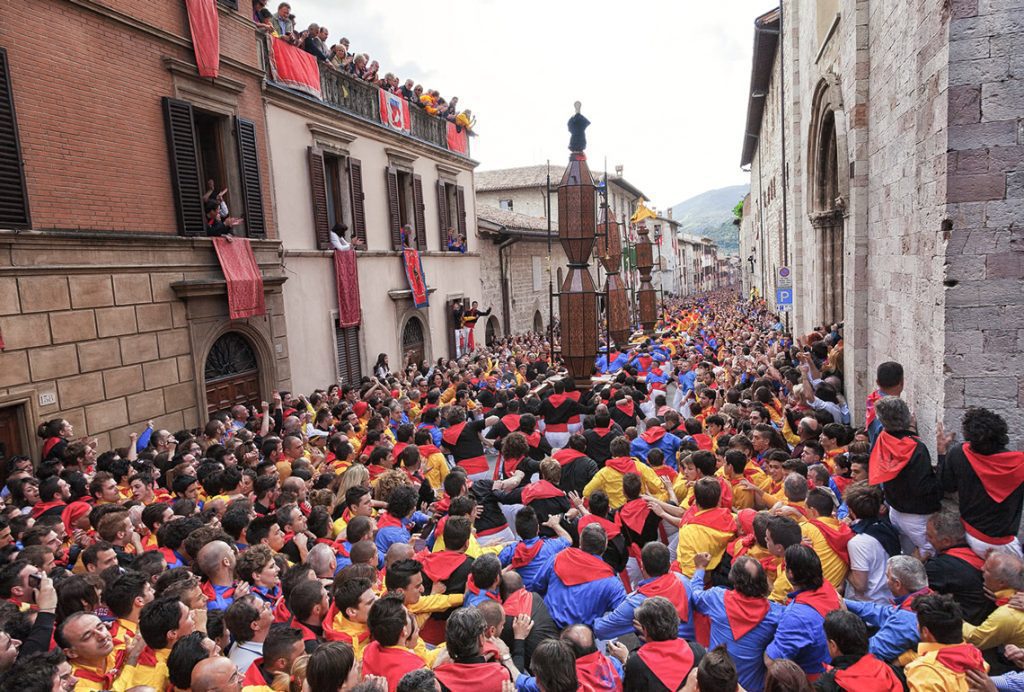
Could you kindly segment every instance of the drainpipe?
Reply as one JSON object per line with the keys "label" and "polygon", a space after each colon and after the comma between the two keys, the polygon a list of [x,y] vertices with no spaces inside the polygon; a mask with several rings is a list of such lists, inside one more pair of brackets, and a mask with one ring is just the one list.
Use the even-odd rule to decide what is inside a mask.
{"label": "drainpipe", "polygon": [[[506,265],[504,255],[504,250],[517,242],[518,238],[512,237],[500,243],[498,247],[499,268],[503,319],[503,328],[505,336],[511,335],[511,319],[510,312],[511,308],[506,277]],[[507,228],[503,226],[499,232],[506,232]]]}

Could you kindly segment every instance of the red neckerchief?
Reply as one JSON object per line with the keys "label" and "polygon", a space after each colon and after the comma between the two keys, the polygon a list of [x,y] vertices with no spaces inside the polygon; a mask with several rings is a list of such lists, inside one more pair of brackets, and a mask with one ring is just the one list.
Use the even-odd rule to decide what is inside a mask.
{"label": "red neckerchief", "polygon": [[564,393],[560,394],[554,393],[548,397],[548,402],[556,409],[560,407],[564,404],[567,399],[567,397]]}
{"label": "red neckerchief", "polygon": [[825,581],[821,587],[813,590],[804,590],[799,592],[793,597],[792,602],[806,605],[811,607],[823,618],[830,612],[841,608],[840,600],[835,590],[829,582]]}
{"label": "red neckerchief", "polygon": [[173,550],[167,547],[160,547],[159,550],[163,555],[167,564],[168,569],[183,566],[183,561],[177,556]]}
{"label": "red neckerchief", "polygon": [[869,460],[869,484],[876,485],[892,480],[900,473],[910,460],[917,447],[919,441],[916,437],[911,435],[901,438],[896,437],[883,430],[877,438]]}
{"label": "red neckerchief", "polygon": [[611,429],[610,425],[607,427],[596,427],[592,428],[593,432],[597,434],[598,436],[603,438],[608,435]]}
{"label": "red neckerchief", "polygon": [[1006,500],[1024,481],[1024,452],[1016,451],[1010,451],[987,455],[981,454],[972,450],[969,443],[962,444],[962,450],[971,467],[977,475],[989,497],[995,502],[1000,503]]}
{"label": "red neckerchief", "polygon": [[434,669],[435,676],[449,692],[479,692],[483,690],[500,690],[503,682],[509,679],[508,671],[498,662],[490,662],[471,664],[464,664],[449,662],[441,665]]}
{"label": "red neckerchief", "polygon": [[418,445],[419,449],[421,455],[428,458],[433,455],[442,453],[439,448],[432,444],[426,444],[424,445]]}
{"label": "red neckerchief", "polygon": [[[912,605],[915,598],[919,596],[927,595],[934,593],[928,586],[922,589],[909,594],[903,598],[899,605],[899,609],[903,611],[912,611]],[[892,602],[895,606],[895,601]]]}
{"label": "red neckerchief", "polygon": [[370,480],[373,481],[388,470],[384,467],[377,464],[370,464],[367,466],[370,476]]}
{"label": "red neckerchief", "polygon": [[668,466],[663,465],[659,466],[651,467],[655,474],[662,478],[666,478],[675,483],[678,473]]}
{"label": "red neckerchief", "polygon": [[451,497],[446,493],[444,493],[443,497],[435,503],[435,511],[439,513],[447,513],[450,507]]}
{"label": "red neckerchief", "polygon": [[733,559],[740,557],[746,554],[755,543],[757,538],[752,534],[749,534],[741,537],[732,542],[727,548],[727,551]]}
{"label": "red neckerchief", "polygon": [[389,527],[405,528],[400,519],[393,516],[386,512],[382,512],[378,517],[377,524],[378,529]]}
{"label": "red neckerchief", "polygon": [[614,576],[614,572],[611,567],[600,558],[576,548],[567,548],[557,554],[552,563],[553,570],[560,581],[567,586],[573,586],[599,580],[603,578]]}
{"label": "red neckerchief", "polygon": [[819,530],[822,534],[829,546],[844,563],[849,564],[850,559],[849,556],[848,545],[853,536],[855,535],[849,525],[841,523],[836,527],[830,526],[819,518],[812,518],[808,517],[808,522]]}
{"label": "red neckerchief", "polygon": [[638,592],[647,598],[651,598],[659,596],[666,598],[675,606],[677,614],[682,622],[688,621],[688,604],[689,596],[683,583],[673,573],[667,573],[639,587]]}
{"label": "red neckerchief", "polygon": [[506,478],[511,477],[516,471],[523,457],[519,457],[515,458],[504,458],[502,462],[502,469]]}
{"label": "red neckerchief", "polygon": [[700,450],[711,451],[713,448],[713,439],[708,435],[703,433],[699,433],[691,436]]}
{"label": "red neckerchief", "polygon": [[282,597],[275,603],[273,612],[274,614],[274,623],[285,623],[293,621],[293,615],[287,605],[284,598]]}
{"label": "red neckerchief", "polygon": [[614,692],[622,692],[623,688],[622,680],[614,666],[610,662],[601,652],[595,651],[576,659],[576,668],[580,689],[589,692],[601,691]]}
{"label": "red neckerchief", "polygon": [[616,408],[623,413],[628,417],[632,418],[634,415],[634,401],[628,401],[627,404],[616,404]]}
{"label": "red neckerchief", "polygon": [[[217,595],[214,586],[211,582],[205,580],[201,582],[201,590],[211,603],[217,600]],[[233,585],[224,592],[222,599],[232,599],[235,591],[235,586]]]}
{"label": "red neckerchief", "polygon": [[846,488],[853,482],[853,478],[849,478],[837,474],[832,476],[832,480],[835,484],[841,496],[845,493]]}
{"label": "red neckerchief", "polygon": [[156,667],[158,663],[155,650],[146,644],[143,648],[138,658],[137,663],[139,666],[152,667]]}
{"label": "red neckerchief", "polygon": [[417,654],[404,648],[394,647],[384,647],[377,641],[372,641],[363,652],[362,665],[363,675],[377,675],[385,677],[394,683],[389,682],[389,689],[397,688],[397,681],[408,672],[424,667],[424,662]]}
{"label": "red neckerchief", "polygon": [[965,546],[961,546],[948,549],[942,553],[959,559],[967,563],[977,570],[982,570],[984,563],[984,559],[980,557],[971,549]]}
{"label": "red neckerchief", "polygon": [[615,523],[602,517],[591,514],[587,514],[578,521],[577,529],[581,533],[585,527],[590,524],[595,523],[601,526],[605,531],[609,541],[620,535],[621,531],[620,527]]}
{"label": "red neckerchief", "polygon": [[561,497],[565,497],[565,492],[545,479],[531,484],[524,488],[521,495],[523,504],[528,505],[537,500]]}
{"label": "red neckerchief", "polygon": [[405,448],[409,446],[409,443],[405,442],[397,442],[392,449],[392,459],[397,463],[399,455]]}
{"label": "red neckerchief", "polygon": [[768,613],[770,608],[769,602],[763,598],[749,597],[732,590],[727,590],[724,595],[724,602],[727,618],[734,641],[738,640],[755,628],[762,622]]}
{"label": "red neckerchief", "polygon": [[503,606],[504,611],[507,616],[515,617],[521,614],[531,614],[533,606],[533,596],[527,589],[522,588],[510,594],[504,601]]}
{"label": "red neckerchief", "polygon": [[456,445],[461,434],[466,425],[465,421],[445,428],[442,433],[442,440],[450,446]]}
{"label": "red neckerchief", "polygon": [[685,640],[676,638],[662,641],[653,641],[643,644],[636,653],[655,676],[670,690],[679,690],[693,666],[694,657],[689,645]]}
{"label": "red neckerchief", "polygon": [[517,431],[519,429],[520,421],[520,414],[506,414],[500,419],[502,424],[505,426],[509,433]]}
{"label": "red neckerchief", "polygon": [[564,467],[576,459],[586,457],[585,453],[567,447],[559,450],[552,454],[552,458],[556,460],[562,467]]}
{"label": "red neckerchief", "polygon": [[108,671],[103,674],[99,674],[91,670],[80,667],[73,667],[73,673],[76,678],[100,684],[98,689],[105,690],[112,689],[114,679],[116,675],[117,671],[114,669]]}
{"label": "red neckerchief", "polygon": [[432,582],[445,581],[468,559],[464,553],[451,550],[443,550],[431,553],[424,551],[416,555],[416,559],[423,565],[423,571]]}
{"label": "red neckerchief", "polygon": [[735,521],[730,511],[720,507],[704,510],[698,510],[687,519],[686,523],[702,526],[723,533],[734,533],[736,529]]}
{"label": "red neckerchief", "polygon": [[624,456],[626,457],[614,457],[609,459],[605,462],[605,466],[618,472],[623,475],[630,473],[635,473],[639,474],[636,463],[632,457]]}
{"label": "red neckerchief", "polygon": [[870,690],[874,692],[902,692],[903,686],[891,667],[876,658],[872,654],[866,653],[856,663],[842,670],[836,670],[834,677],[835,682],[842,690]]}
{"label": "red neckerchief", "polygon": [[[348,633],[334,628],[334,621],[341,614],[336,605],[332,603],[323,622],[324,638],[330,641],[342,641],[351,645],[354,643],[352,635]],[[370,634],[368,628],[366,630],[357,634],[356,639],[361,642],[366,642],[369,638]]]}
{"label": "red neckerchief", "polygon": [[539,447],[541,439],[541,435],[540,432],[536,430],[530,434],[526,436],[530,448],[535,449]]}
{"label": "red neckerchief", "polygon": [[654,426],[644,431],[644,432],[640,437],[651,446],[663,438],[666,432],[663,426]]}
{"label": "red neckerchief", "polygon": [[242,681],[242,687],[269,687],[271,682],[267,679],[262,670],[263,658],[261,657],[254,660],[246,671]]}
{"label": "red neckerchief", "polygon": [[939,650],[935,659],[942,665],[956,673],[964,673],[970,669],[984,671],[984,660],[980,651],[973,645],[966,643],[948,646]]}
{"label": "red neckerchief", "polygon": [[32,518],[37,519],[49,510],[58,507],[64,506],[67,504],[62,500],[53,500],[43,503],[41,502],[34,505],[31,514]]}
{"label": "red neckerchief", "polygon": [[866,410],[865,427],[870,427],[872,423],[876,418],[875,407],[876,402],[884,396],[879,390],[876,390],[867,396],[866,401]]}
{"label": "red neckerchief", "polygon": [[641,498],[637,498],[628,502],[621,507],[616,516],[617,521],[623,526],[627,527],[639,536],[643,531],[647,519],[651,512],[645,500]]}
{"label": "red neckerchief", "polygon": [[467,579],[466,588],[466,592],[476,595],[480,595],[482,593],[488,598],[500,604],[501,604],[501,597],[488,589],[481,590],[475,583],[472,574],[470,574]]}
{"label": "red neckerchief", "polygon": [[42,458],[45,459],[55,445],[62,441],[63,438],[57,436],[55,437],[50,437],[45,440],[42,450]]}

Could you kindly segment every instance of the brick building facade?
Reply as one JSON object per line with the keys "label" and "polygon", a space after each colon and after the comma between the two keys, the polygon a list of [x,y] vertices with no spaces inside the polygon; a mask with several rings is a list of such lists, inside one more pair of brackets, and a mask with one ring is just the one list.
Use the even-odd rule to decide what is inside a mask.
{"label": "brick building facade", "polygon": [[[905,397],[914,409],[923,439],[931,443],[938,421],[955,430],[966,406],[981,405],[1005,415],[1018,446],[1024,433],[1024,368],[1021,337],[1024,332],[1024,242],[1019,223],[1024,204],[1024,128],[1024,78],[1019,67],[1024,48],[1021,9],[1002,3],[956,0],[945,5],[793,0],[757,19],[751,87],[742,164],[751,164],[751,211],[745,208],[741,236],[745,286],[774,293],[773,271],[784,264],[793,268],[795,298],[791,324],[798,334],[825,322],[844,322],[846,387],[856,421],[863,421],[864,396],[872,389],[875,366],[888,359],[902,361],[907,371]],[[746,259],[754,255],[753,274]]]}
{"label": "brick building facade", "polygon": [[[38,0],[18,7],[19,21],[0,28],[0,181],[5,192],[0,207],[0,388],[0,455],[36,451],[35,427],[40,420],[67,418],[79,434],[98,438],[100,449],[126,445],[130,431],[140,431],[148,420],[173,431],[203,424],[209,411],[240,401],[257,403],[276,387],[288,387],[289,369],[281,293],[283,277],[273,209],[268,200],[267,159],[257,34],[247,12],[219,3],[220,77],[198,78],[184,2],[170,5],[139,0]],[[228,321],[225,281],[210,241],[204,237],[201,191],[207,177],[226,190],[230,211],[247,219],[235,233],[250,236],[264,280],[267,315],[239,321]],[[46,27],[45,42],[23,27]]]}

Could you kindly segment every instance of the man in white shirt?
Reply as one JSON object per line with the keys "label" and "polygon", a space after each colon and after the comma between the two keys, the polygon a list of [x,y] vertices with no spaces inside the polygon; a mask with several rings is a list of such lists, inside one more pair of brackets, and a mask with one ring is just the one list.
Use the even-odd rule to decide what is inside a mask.
{"label": "man in white shirt", "polygon": [[348,229],[345,224],[338,223],[330,230],[330,239],[333,250],[347,250],[351,248],[350,243],[345,239]]}
{"label": "man in white shirt", "polygon": [[891,549],[899,550],[898,535],[886,519],[878,519],[883,499],[881,489],[863,482],[858,482],[848,486],[844,495],[855,535],[848,544],[850,567],[845,597],[852,600],[884,604],[890,603],[894,599],[886,580],[886,564],[890,554],[878,537],[886,541]]}
{"label": "man in white shirt", "polygon": [[274,619],[273,612],[269,604],[260,597],[253,595],[247,595],[237,599],[225,610],[224,623],[234,640],[227,652],[228,657],[243,675],[255,660],[263,657],[263,645]]}

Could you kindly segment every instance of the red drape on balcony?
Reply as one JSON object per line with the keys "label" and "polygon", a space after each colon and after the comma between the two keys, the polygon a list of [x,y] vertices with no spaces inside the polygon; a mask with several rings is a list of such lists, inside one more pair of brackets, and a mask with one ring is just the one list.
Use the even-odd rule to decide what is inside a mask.
{"label": "red drape on balcony", "polygon": [[458,126],[451,122],[447,122],[447,143],[449,150],[468,156],[468,132],[464,129],[460,132]]}
{"label": "red drape on balcony", "polygon": [[199,76],[214,78],[219,77],[219,19],[215,0],[186,0],[186,6]]}
{"label": "red drape on balcony", "polygon": [[352,249],[334,251],[334,262],[337,286],[339,327],[344,328],[359,326],[361,319],[359,286],[356,262],[356,252]]}
{"label": "red drape on balcony", "polygon": [[382,123],[397,130],[403,131],[407,133],[411,131],[411,119],[408,101],[401,96],[386,91],[378,88],[379,94],[380,118]]}
{"label": "red drape on balcony", "polygon": [[422,267],[421,259],[417,250],[410,248],[404,248],[403,257],[403,261],[406,274],[412,294],[412,300],[415,308],[428,307],[428,296],[426,282]]}
{"label": "red drape on balcony", "polygon": [[236,237],[229,241],[226,237],[214,237],[213,242],[218,258],[227,282],[227,288],[230,319],[242,319],[266,314],[262,277],[249,240]]}
{"label": "red drape on balcony", "polygon": [[321,99],[320,74],[316,59],[313,55],[276,37],[272,39],[271,62],[271,67],[274,80],[292,88],[306,92]]}

